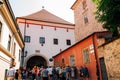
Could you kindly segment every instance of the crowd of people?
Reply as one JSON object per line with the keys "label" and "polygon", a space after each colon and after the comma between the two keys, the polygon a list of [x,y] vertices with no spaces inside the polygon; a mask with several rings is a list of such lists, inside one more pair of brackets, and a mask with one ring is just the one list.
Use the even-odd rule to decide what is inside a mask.
{"label": "crowd of people", "polygon": [[7,80],[89,80],[89,74],[88,70],[86,66],[82,66],[78,68],[75,66],[71,66],[68,65],[64,66],[55,66],[57,67],[53,66],[48,66],[50,67],[44,66],[40,66],[42,67],[35,66],[31,69],[26,69],[26,67],[20,68],[16,70],[15,69],[11,67],[8,71],[7,78]]}

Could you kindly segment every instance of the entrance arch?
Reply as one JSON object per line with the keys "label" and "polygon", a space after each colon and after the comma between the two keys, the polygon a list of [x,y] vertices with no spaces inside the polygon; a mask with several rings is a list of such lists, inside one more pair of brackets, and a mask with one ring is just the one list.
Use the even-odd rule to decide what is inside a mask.
{"label": "entrance arch", "polygon": [[39,56],[35,55],[37,56],[33,56],[27,60],[27,62],[26,67],[31,69],[35,66],[41,67],[42,66],[47,66],[47,62],[43,57]]}

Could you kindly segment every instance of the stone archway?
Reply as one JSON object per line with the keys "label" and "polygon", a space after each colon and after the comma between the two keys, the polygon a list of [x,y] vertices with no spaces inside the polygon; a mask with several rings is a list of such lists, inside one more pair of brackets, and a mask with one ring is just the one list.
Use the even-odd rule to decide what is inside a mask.
{"label": "stone archway", "polygon": [[47,66],[47,62],[43,57],[39,56],[35,55],[37,56],[33,56],[27,60],[27,66],[26,64],[27,68],[28,68],[32,69],[34,66],[38,66],[39,67],[43,66]]}

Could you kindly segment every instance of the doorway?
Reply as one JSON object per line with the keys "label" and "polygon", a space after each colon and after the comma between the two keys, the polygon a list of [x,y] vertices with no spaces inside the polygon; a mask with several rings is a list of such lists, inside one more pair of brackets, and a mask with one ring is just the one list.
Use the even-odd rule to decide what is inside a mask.
{"label": "doorway", "polygon": [[100,59],[100,64],[102,76],[102,80],[108,80],[108,78],[106,68],[105,62],[103,57],[101,58]]}
{"label": "doorway", "polygon": [[27,62],[27,68],[31,69],[35,66],[41,67],[42,66],[47,66],[47,62],[43,57],[39,56],[34,56],[30,58]]}

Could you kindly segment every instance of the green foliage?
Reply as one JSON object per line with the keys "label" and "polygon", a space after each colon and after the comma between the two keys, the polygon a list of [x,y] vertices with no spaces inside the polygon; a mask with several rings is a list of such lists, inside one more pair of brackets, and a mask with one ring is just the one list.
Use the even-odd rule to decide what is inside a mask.
{"label": "green foliage", "polygon": [[118,35],[118,29],[120,26],[120,0],[93,0],[93,2],[97,5],[97,9],[95,13],[96,15],[96,19],[97,19],[99,23],[100,21],[103,25],[103,27],[107,29],[113,33],[113,35],[116,35],[114,36]]}

